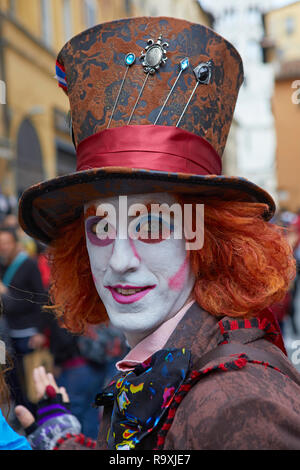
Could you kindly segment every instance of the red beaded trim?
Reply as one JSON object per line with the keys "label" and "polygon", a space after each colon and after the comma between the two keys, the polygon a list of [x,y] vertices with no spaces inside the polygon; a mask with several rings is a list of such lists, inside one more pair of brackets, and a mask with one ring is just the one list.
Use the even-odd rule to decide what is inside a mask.
{"label": "red beaded trim", "polygon": [[174,398],[168,411],[166,419],[160,431],[157,436],[157,440],[155,450],[163,450],[164,445],[167,434],[172,424],[175,417],[176,412],[179,406],[183,399],[193,386],[204,376],[209,373],[217,371],[224,371],[237,370],[241,369],[246,366],[247,362],[247,358],[244,354],[240,354],[237,359],[226,363],[221,363],[217,365],[207,368],[201,371],[193,370],[185,383],[181,385]]}
{"label": "red beaded trim", "polygon": [[175,417],[176,412],[183,399],[193,386],[204,376],[209,373],[219,371],[229,371],[242,369],[249,363],[258,364],[263,366],[266,368],[270,367],[282,373],[279,369],[266,362],[255,360],[249,360],[247,355],[241,353],[236,360],[229,362],[216,365],[205,369],[201,371],[192,371],[188,379],[178,390],[168,411],[167,417],[157,437],[156,447],[153,450],[163,450],[166,437]]}
{"label": "red beaded trim", "polygon": [[68,433],[57,441],[55,446],[52,450],[59,450],[62,444],[70,439],[74,439],[74,442],[88,448],[93,449],[96,447],[96,441],[81,434],[76,435]]}

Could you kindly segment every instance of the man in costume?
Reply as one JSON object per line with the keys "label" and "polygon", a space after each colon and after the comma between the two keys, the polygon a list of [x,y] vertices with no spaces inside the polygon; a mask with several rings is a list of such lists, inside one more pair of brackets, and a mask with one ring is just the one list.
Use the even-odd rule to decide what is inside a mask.
{"label": "man in costume", "polygon": [[[80,333],[89,325],[109,320],[125,333],[132,351],[117,365],[120,373],[96,399],[95,406],[104,406],[104,414],[97,444],[78,434],[78,426],[68,420],[67,409],[61,405],[63,416],[56,434],[52,425],[58,417],[44,414],[39,427],[31,428],[30,441],[34,448],[45,448],[41,434],[50,436],[46,448],[83,449],[87,446],[106,449],[300,449],[300,378],[287,358],[279,329],[268,307],[282,299],[294,275],[295,265],[290,248],[279,229],[269,223],[275,209],[273,200],[265,191],[243,178],[223,176],[221,160],[243,76],[242,60],[233,46],[209,28],[173,18],[133,18],[99,25],[80,34],[67,43],[57,58],[57,78],[70,101],[73,139],[77,152],[77,169],[75,173],[36,185],[25,192],[20,203],[20,222],[26,233],[48,244],[52,267],[52,301],[66,328]],[[157,204],[192,209],[180,237],[174,235],[178,226],[178,216],[167,219],[142,210]],[[204,241],[196,248],[191,242],[201,238],[201,213],[204,218]],[[46,399],[53,399],[49,386]],[[124,200],[129,211],[124,218]]]}

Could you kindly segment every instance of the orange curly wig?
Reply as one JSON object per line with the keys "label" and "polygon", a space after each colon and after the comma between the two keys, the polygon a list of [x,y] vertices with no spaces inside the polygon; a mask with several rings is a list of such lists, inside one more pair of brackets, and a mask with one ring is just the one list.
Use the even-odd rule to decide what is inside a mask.
{"label": "orange curly wig", "polygon": [[[283,299],[295,275],[295,262],[290,246],[280,228],[264,220],[262,216],[266,208],[265,204],[203,199],[197,202],[204,204],[204,244],[203,249],[189,252],[191,266],[196,278],[194,293],[197,302],[205,310],[216,316],[228,315],[232,317],[243,318],[256,316],[265,308]],[[96,214],[95,208],[89,208],[88,213],[80,219],[63,228],[56,239],[49,248],[49,258],[51,269],[51,281],[50,296],[55,310],[63,325],[74,333],[83,333],[88,325],[106,322],[108,318],[103,304],[96,290],[91,272],[85,238],[84,217]],[[179,196],[180,203],[196,203],[195,196]]]}

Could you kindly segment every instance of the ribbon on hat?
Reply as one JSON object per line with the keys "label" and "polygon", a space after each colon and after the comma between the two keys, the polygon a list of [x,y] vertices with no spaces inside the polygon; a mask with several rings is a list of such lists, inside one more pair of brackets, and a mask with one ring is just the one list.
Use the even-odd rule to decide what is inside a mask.
{"label": "ribbon on hat", "polygon": [[80,142],[77,148],[77,172],[95,168],[110,167],[123,167],[168,172],[178,172],[201,175],[221,175],[222,169],[222,160],[210,143],[203,138],[190,132],[172,126],[146,125],[133,125],[107,129],[96,133]]}
{"label": "ribbon on hat", "polygon": [[66,78],[66,73],[64,67],[56,61],[56,74],[55,78],[59,81],[58,82],[59,87],[63,88],[63,90],[67,92],[68,90],[68,88]]}
{"label": "ribbon on hat", "polygon": [[[157,352],[144,363],[139,365],[132,371],[121,377],[109,387],[114,401],[110,432],[108,438],[108,450],[128,450],[135,449],[142,439],[151,433],[161,420],[172,401],[176,393],[186,378],[189,368],[191,353],[184,349],[166,349]],[[97,397],[110,395],[107,391]]]}

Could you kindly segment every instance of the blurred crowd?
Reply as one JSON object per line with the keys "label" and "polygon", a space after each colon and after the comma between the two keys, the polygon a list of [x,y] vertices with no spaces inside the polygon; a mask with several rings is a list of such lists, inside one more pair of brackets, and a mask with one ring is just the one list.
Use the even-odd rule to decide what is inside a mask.
{"label": "blurred crowd", "polygon": [[289,320],[293,336],[298,336],[300,332],[299,327],[300,304],[298,296],[300,293],[299,288],[300,290],[300,208],[297,212],[293,212],[283,207],[282,207],[271,221],[272,222],[282,227],[293,251],[296,262],[296,276],[292,283],[288,292],[282,302],[272,307],[272,309],[276,315],[283,334],[285,334],[285,323]]}
{"label": "blurred crowd", "polygon": [[84,434],[96,439],[101,418],[97,409],[92,407],[96,396],[115,373],[115,363],[127,353],[127,344],[122,334],[111,325],[91,326],[85,336],[77,336],[70,333],[58,323],[52,310],[44,309],[49,303],[48,293],[50,273],[45,246],[28,237],[19,226],[14,206],[0,196],[0,297],[3,308],[3,314],[0,318],[0,340],[4,341],[8,355],[13,365],[7,375],[7,379],[11,395],[11,411],[8,421],[14,430],[20,431],[18,422],[13,412],[15,405],[23,405],[35,413],[36,404],[32,374],[34,368],[42,365],[55,376],[58,386],[66,389],[70,398],[72,413],[80,420]]}

